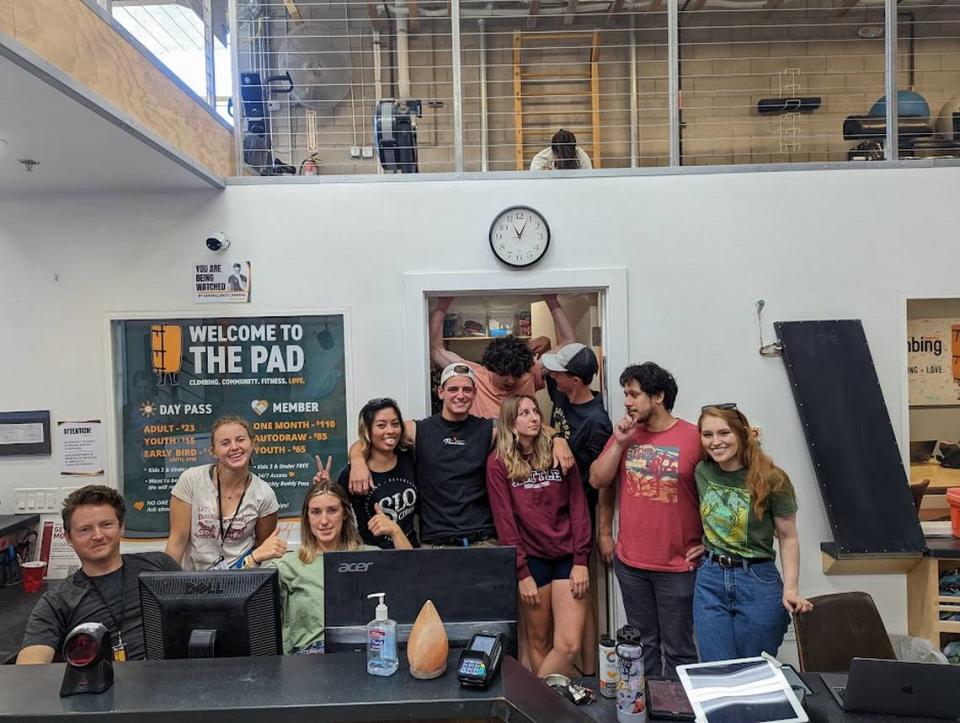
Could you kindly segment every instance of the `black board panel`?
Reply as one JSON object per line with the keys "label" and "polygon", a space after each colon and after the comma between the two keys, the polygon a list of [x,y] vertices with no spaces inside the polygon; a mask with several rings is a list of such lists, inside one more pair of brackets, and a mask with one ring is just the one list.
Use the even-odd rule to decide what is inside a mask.
{"label": "black board panel", "polygon": [[840,554],[858,554],[895,555],[922,552],[924,540],[913,503],[905,470],[861,321],[857,320],[778,322],[774,326],[783,346],[783,357],[832,530]]}

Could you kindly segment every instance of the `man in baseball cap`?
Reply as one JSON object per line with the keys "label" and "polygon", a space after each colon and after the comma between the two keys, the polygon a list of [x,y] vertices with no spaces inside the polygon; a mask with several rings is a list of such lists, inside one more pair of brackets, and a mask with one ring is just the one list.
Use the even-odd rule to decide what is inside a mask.
{"label": "man in baseball cap", "polygon": [[[598,360],[592,349],[581,343],[570,343],[558,348],[555,353],[546,353],[541,358],[541,362],[548,375],[546,383],[553,405],[550,423],[557,433],[567,438],[585,487],[592,526],[595,530],[598,504],[610,506],[612,517],[613,493],[606,489],[602,494],[589,485],[589,471],[592,463],[602,451],[612,431],[612,425],[600,394],[593,391],[590,386],[598,370]],[[582,643],[583,671],[591,674],[597,670],[597,621],[595,615],[596,604],[590,594],[591,609],[588,613]],[[599,577],[598,563],[595,558],[591,567],[591,590],[596,590]]]}
{"label": "man in baseball cap", "polygon": [[[415,448],[416,474],[419,495],[420,537],[423,547],[487,545],[497,545],[496,534],[486,488],[486,461],[496,436],[493,420],[476,416],[470,413],[477,394],[477,381],[473,369],[461,360],[445,366],[441,373],[438,394],[443,404],[441,412],[425,419],[405,422],[405,436]],[[350,492],[355,495],[366,495],[370,486],[369,470],[359,445],[355,443],[350,450],[351,472],[349,482]]]}

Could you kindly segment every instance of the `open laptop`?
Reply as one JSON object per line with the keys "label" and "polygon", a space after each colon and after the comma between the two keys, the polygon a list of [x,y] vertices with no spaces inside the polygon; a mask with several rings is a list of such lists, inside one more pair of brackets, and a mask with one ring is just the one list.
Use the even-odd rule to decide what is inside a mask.
{"label": "open laptop", "polygon": [[922,663],[864,658],[853,658],[848,674],[823,672],[820,677],[840,707],[845,711],[911,716],[921,716],[957,719],[960,715],[960,665]]}

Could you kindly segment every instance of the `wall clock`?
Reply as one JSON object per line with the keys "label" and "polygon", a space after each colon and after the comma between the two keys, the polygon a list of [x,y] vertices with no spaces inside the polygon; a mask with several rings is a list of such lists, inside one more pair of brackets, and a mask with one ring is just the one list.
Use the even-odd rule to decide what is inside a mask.
{"label": "wall clock", "polygon": [[535,209],[525,206],[513,206],[504,210],[494,219],[489,232],[489,242],[492,250],[496,257],[506,264],[513,267],[527,267],[533,265],[543,257],[547,250],[550,242],[550,229],[544,217]]}

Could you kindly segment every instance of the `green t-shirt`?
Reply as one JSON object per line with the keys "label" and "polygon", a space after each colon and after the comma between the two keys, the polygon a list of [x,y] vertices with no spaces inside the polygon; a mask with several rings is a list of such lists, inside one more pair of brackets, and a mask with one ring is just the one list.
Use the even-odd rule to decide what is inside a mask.
{"label": "green t-shirt", "polygon": [[[274,567],[278,569],[283,623],[283,653],[288,654],[308,647],[324,638],[324,574],[323,557],[321,553],[310,563],[302,563],[297,550],[292,550],[284,554],[281,558],[264,563],[263,567]],[[375,550],[379,548],[363,545],[358,550]]]}
{"label": "green t-shirt", "polygon": [[728,473],[711,461],[699,462],[695,470],[695,479],[699,496],[699,506],[704,532],[703,543],[711,552],[748,558],[775,559],[773,543],[775,526],[773,517],[785,517],[797,511],[798,507],[791,485],[787,491],[769,495],[763,516],[758,518],[753,508],[749,491],[746,487],[746,468]]}

